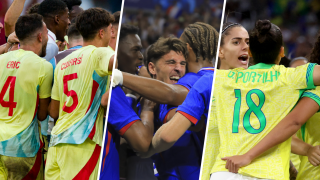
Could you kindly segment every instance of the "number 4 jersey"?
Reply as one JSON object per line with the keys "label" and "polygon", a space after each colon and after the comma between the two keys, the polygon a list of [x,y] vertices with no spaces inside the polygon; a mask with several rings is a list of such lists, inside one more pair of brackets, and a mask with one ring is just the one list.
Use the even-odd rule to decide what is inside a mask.
{"label": "number 4 jersey", "polygon": [[[215,105],[217,111],[214,111],[216,119],[220,137],[220,146],[219,153],[211,173],[221,171],[226,171],[225,166],[226,162],[220,158],[236,155],[241,155],[246,153],[267,135],[291,110],[299,99],[303,89],[310,89],[315,87],[313,83],[313,74],[314,64],[309,64],[293,68],[286,68],[282,66],[259,63],[259,64],[252,66],[247,69],[239,68],[231,70],[217,70],[214,89]],[[291,144],[291,138],[281,144],[276,146],[254,160],[250,165],[240,168],[239,173],[243,175],[259,178],[283,180],[289,178],[289,167]]]}
{"label": "number 4 jersey", "polygon": [[36,115],[39,99],[51,97],[52,77],[52,68],[51,64],[31,51],[27,51],[20,49],[15,51],[9,52],[0,56],[0,154],[7,156],[18,157],[34,157],[38,151],[40,146],[38,123]]}
{"label": "number 4 jersey", "polygon": [[81,48],[75,51],[59,62],[55,69],[54,78],[54,83],[52,91],[52,99],[60,101],[59,117],[51,133],[50,147],[60,143],[77,144],[83,143],[88,137],[101,146],[103,134],[103,120],[104,110],[100,107],[101,97],[106,91],[106,87],[109,87],[111,71],[108,71],[110,57],[114,54],[110,49],[103,47],[97,47],[90,45]]}

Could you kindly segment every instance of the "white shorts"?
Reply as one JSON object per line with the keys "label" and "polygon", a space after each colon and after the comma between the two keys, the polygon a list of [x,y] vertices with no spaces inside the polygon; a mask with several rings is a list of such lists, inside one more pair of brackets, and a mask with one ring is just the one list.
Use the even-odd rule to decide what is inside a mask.
{"label": "white shorts", "polygon": [[246,176],[239,174],[237,174],[229,172],[214,172],[216,173],[212,173],[210,177],[210,180],[269,180],[267,179],[263,179],[251,177]]}

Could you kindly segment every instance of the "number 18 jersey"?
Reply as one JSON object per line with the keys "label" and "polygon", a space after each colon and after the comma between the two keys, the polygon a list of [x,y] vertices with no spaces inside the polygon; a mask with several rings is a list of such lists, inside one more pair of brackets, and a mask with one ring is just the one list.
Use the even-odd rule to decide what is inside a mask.
{"label": "number 18 jersey", "polygon": [[[214,89],[215,107],[216,119],[220,137],[220,145],[219,154],[211,173],[221,171],[226,171],[225,166],[226,162],[220,159],[227,156],[241,155],[247,152],[266,136],[291,110],[295,105],[304,89],[310,89],[315,87],[313,83],[313,74],[314,64],[308,64],[294,68],[286,68],[283,66],[260,63],[250,67],[246,70],[242,68],[230,70],[221,70],[217,71]],[[288,140],[274,147],[254,160],[250,165],[240,168],[239,173],[246,176],[269,179],[289,179],[289,165],[291,145],[291,139]]]}

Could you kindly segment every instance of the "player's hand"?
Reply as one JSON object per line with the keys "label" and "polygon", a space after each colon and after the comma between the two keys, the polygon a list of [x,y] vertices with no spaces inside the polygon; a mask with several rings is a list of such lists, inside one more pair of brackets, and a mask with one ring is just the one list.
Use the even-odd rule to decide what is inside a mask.
{"label": "player's hand", "polygon": [[316,146],[314,146],[309,149],[307,153],[308,159],[310,163],[314,166],[319,166],[320,164],[320,145]]}
{"label": "player's hand", "polygon": [[238,156],[234,156],[222,158],[222,160],[227,161],[226,164],[225,168],[229,170],[229,172],[236,173],[238,173],[239,168],[243,167],[251,163],[252,160],[247,156],[245,155],[236,155]]}
{"label": "player's hand", "polygon": [[111,75],[115,76],[113,78],[112,87],[114,87],[118,85],[122,85],[123,83],[123,76],[121,71],[117,69],[114,69],[113,74]]}
{"label": "player's hand", "polygon": [[13,44],[20,43],[19,39],[17,38],[19,37],[17,37],[15,32],[11,33],[8,37],[8,38],[7,42],[12,45]]}
{"label": "player's hand", "polygon": [[64,51],[66,45],[66,41],[60,42],[62,41],[57,41],[56,43],[59,49],[59,51]]}

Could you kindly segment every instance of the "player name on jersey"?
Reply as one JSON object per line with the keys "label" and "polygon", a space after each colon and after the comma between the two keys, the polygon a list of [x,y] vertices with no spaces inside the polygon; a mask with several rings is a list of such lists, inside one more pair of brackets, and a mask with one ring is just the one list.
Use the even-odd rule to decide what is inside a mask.
{"label": "player name on jersey", "polygon": [[240,72],[230,71],[228,75],[228,78],[235,79],[235,83],[238,83],[238,81],[242,81],[244,83],[251,82],[255,83],[254,82],[262,83],[269,82],[277,81],[279,76],[280,76],[280,72],[278,71],[274,71],[259,73],[253,71],[249,72]]}
{"label": "player name on jersey", "polygon": [[77,65],[81,63],[82,61],[83,55],[83,53],[80,57],[71,59],[71,60],[64,63],[62,63],[61,68],[61,70],[65,69],[70,66],[75,65]]}
{"label": "player name on jersey", "polygon": [[8,62],[6,67],[9,69],[11,68],[14,69],[18,69],[19,67],[20,62],[14,61],[10,61]]}

